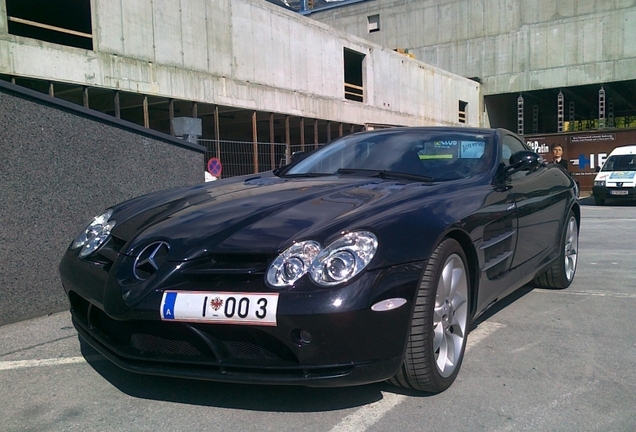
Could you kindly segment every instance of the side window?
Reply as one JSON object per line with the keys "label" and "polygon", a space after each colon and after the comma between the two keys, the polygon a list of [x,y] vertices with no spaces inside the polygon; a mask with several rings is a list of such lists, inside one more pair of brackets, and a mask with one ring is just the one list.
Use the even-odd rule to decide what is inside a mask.
{"label": "side window", "polygon": [[521,151],[528,150],[524,143],[514,137],[510,135],[504,136],[501,151],[502,151],[501,158],[502,161],[506,166],[509,165],[509,159],[511,155],[517,152]]}

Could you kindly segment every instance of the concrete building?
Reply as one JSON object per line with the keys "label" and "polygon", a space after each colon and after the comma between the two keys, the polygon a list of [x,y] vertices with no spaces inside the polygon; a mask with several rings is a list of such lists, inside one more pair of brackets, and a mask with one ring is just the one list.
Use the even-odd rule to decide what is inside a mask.
{"label": "concrete building", "polygon": [[[341,30],[387,48],[405,50],[419,60],[465,77],[471,77],[481,82],[488,123],[527,134],[600,129],[611,127],[635,127],[636,123],[636,39],[636,0],[423,0],[419,1],[389,0],[358,1],[342,1],[337,8],[333,2],[329,7],[307,11],[307,16]],[[523,102],[523,116],[518,117],[518,102]]]}
{"label": "concrete building", "polygon": [[[262,0],[58,0],[0,0],[0,78],[154,129],[170,133],[175,117],[195,117],[202,120],[201,136],[216,141],[207,156],[220,152],[219,141],[283,143],[289,147],[323,143],[337,136],[367,128],[385,125],[425,125],[464,124],[474,126],[482,125],[480,83],[427,64]],[[273,155],[255,163],[255,170],[270,169],[280,158]]]}

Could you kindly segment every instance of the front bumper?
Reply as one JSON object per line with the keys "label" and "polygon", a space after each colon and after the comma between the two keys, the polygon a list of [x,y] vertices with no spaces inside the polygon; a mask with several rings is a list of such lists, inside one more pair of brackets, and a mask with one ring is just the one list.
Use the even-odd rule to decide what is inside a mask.
{"label": "front bumper", "polygon": [[[382,270],[364,272],[361,277],[341,288],[316,290],[288,290],[280,292],[276,327],[198,323],[168,322],[160,320],[159,307],[164,289],[201,290],[228,289],[218,278],[187,283],[180,279],[176,287],[168,278],[128,309],[123,310],[120,303],[112,307],[113,290],[122,293],[122,287],[113,287],[110,275],[115,267],[101,269],[93,263],[78,259],[70,250],[59,265],[62,281],[70,301],[73,322],[81,338],[114,363],[124,369],[138,373],[239,383],[280,384],[298,384],[310,386],[347,386],[382,381],[393,376],[401,366],[412,312],[412,304],[423,263],[404,265]],[[248,280],[227,279],[236,291],[273,291],[264,285],[261,278]],[[406,304],[391,311],[376,312],[369,309],[376,301],[397,297],[408,299]],[[300,340],[298,336],[301,330],[311,335],[311,342]],[[337,308],[334,299],[342,300]]]}
{"label": "front bumper", "polygon": [[632,187],[628,187],[598,186],[593,186],[592,193],[595,198],[600,199],[636,199],[636,188]]}

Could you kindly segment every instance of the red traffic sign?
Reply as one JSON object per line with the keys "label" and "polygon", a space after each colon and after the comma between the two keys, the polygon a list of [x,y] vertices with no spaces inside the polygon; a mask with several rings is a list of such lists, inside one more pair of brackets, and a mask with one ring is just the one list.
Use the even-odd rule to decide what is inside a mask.
{"label": "red traffic sign", "polygon": [[214,157],[208,160],[207,166],[208,172],[212,175],[218,178],[220,178],[222,170],[222,166],[221,162],[218,158]]}

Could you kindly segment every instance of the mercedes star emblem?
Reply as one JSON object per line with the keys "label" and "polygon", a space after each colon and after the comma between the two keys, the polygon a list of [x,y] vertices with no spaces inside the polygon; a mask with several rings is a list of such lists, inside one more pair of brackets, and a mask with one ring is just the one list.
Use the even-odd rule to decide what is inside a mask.
{"label": "mercedes star emblem", "polygon": [[133,274],[135,278],[142,281],[147,279],[156,272],[166,259],[168,252],[170,248],[169,244],[163,241],[158,241],[150,244],[143,248],[141,252],[136,256],[133,266]]}

